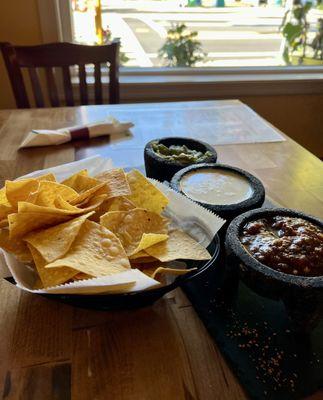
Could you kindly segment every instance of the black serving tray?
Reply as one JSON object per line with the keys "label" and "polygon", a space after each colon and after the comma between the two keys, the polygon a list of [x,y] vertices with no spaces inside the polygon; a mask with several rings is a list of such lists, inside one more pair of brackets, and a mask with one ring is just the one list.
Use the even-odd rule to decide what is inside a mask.
{"label": "black serving tray", "polygon": [[[323,387],[323,321],[309,334],[300,335],[293,332],[284,305],[281,301],[272,300],[258,295],[241,282],[235,282],[226,278],[224,272],[225,267],[224,252],[219,267],[208,271],[203,277],[187,283],[182,287],[210,334],[214,339],[251,399],[291,400],[300,399],[313,393]],[[270,202],[266,201],[264,206],[271,206]]]}

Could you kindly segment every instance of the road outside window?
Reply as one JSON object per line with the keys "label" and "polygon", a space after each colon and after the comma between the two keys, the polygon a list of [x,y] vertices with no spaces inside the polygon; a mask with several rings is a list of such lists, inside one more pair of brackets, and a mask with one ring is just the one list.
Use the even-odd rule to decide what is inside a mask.
{"label": "road outside window", "polygon": [[114,38],[120,38],[122,47],[121,61],[124,66],[135,67],[195,67],[225,67],[307,65],[323,65],[323,2],[316,0],[312,3],[286,0],[239,0],[71,0],[74,42],[93,44],[107,43]]}

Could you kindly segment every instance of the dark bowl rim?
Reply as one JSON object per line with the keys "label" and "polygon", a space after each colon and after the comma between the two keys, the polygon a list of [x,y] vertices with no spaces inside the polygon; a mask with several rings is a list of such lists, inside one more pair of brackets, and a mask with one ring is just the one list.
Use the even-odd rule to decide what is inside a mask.
{"label": "dark bowl rim", "polygon": [[[205,142],[199,140],[183,137],[163,137],[161,138],[157,138],[150,141],[146,143],[144,150],[144,154],[147,154],[155,160],[162,164],[170,166],[187,167],[187,166],[198,165],[202,163],[209,162],[214,162],[214,158],[217,159],[217,153],[214,147]],[[161,142],[167,140],[182,141],[184,145],[186,141],[187,145],[188,144],[194,145],[194,143],[198,144],[204,147],[205,151],[209,151],[213,154],[205,160],[201,162],[196,162],[193,164],[189,164],[178,161],[164,159],[156,154],[152,148],[152,144],[156,142]]]}
{"label": "dark bowl rim", "polygon": [[239,237],[242,227],[248,222],[255,220],[256,218],[263,217],[270,215],[284,215],[301,218],[311,222],[319,227],[323,228],[323,221],[317,217],[304,213],[300,211],[281,207],[275,208],[257,208],[244,213],[235,218],[230,224],[226,233],[225,246],[227,251],[231,252],[243,262],[244,266],[271,279],[291,285],[306,288],[323,288],[323,276],[298,276],[284,273],[271,268],[255,259],[254,257],[249,254],[241,242]]}
{"label": "dark bowl rim", "polygon": [[173,177],[171,181],[171,187],[184,195],[186,194],[180,189],[180,181],[182,177],[193,170],[200,169],[221,169],[237,173],[241,175],[247,179],[253,191],[252,195],[248,198],[240,202],[224,205],[219,205],[206,203],[195,200],[192,200],[203,206],[207,208],[211,208],[218,212],[224,212],[231,211],[233,206],[236,209],[247,209],[253,206],[259,202],[263,201],[265,194],[265,189],[261,181],[256,177],[250,173],[242,169],[227,164],[215,163],[205,163],[201,164],[197,164],[189,166],[177,172]]}
{"label": "dark bowl rim", "polygon": [[[188,273],[184,275],[177,276],[172,283],[145,290],[141,290],[133,292],[104,294],[93,295],[71,294],[45,293],[41,295],[52,299],[67,298],[75,300],[81,298],[83,299],[87,297],[92,299],[96,298],[100,299],[105,298],[115,299],[119,298],[121,299],[138,296],[145,295],[161,293],[161,296],[175,289],[185,283],[195,278],[208,269],[213,266],[214,262],[218,259],[220,252],[220,239],[217,233],[212,240],[207,248],[214,244],[215,248],[212,255],[211,254],[211,259],[207,260],[203,265],[195,270]],[[182,261],[187,261],[194,262],[194,260],[179,260]],[[200,263],[203,263],[203,260],[196,260]]]}

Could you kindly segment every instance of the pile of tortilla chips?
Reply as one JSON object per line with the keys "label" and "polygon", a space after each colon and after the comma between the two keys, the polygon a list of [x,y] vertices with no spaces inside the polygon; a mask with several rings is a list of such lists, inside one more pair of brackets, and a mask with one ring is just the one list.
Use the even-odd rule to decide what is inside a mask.
{"label": "pile of tortilla chips", "polygon": [[169,229],[169,220],[163,216],[163,211],[168,203],[168,198],[138,171],[134,170],[126,174],[122,169],[112,169],[91,178],[85,169],[58,183],[52,173],[35,178],[4,182],[5,186],[0,190],[0,247],[13,254],[20,261],[33,267],[39,278],[34,288],[46,288],[77,280],[115,274],[133,268],[137,268],[155,279],[162,274],[182,274],[189,270],[169,268],[168,262],[179,259],[208,260],[210,256],[207,250],[185,233],[179,230]]}

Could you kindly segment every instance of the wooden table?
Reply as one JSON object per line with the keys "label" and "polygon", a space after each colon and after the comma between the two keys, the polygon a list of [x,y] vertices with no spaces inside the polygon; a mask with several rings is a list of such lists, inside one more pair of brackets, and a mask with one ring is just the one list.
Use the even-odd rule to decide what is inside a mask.
{"label": "wooden table", "polygon": [[[243,399],[247,396],[233,375],[185,296],[178,289],[151,307],[134,311],[96,312],[73,308],[18,290],[5,280],[0,280],[0,385],[3,399],[43,400],[52,399],[66,400],[70,398],[80,400],[104,399],[123,400],[195,399],[208,400]],[[287,137],[286,142],[218,146],[219,161],[244,168],[259,177],[263,182],[270,197],[283,206],[294,208],[323,217],[323,170],[321,161]],[[122,105],[33,110],[0,111],[0,174],[2,182],[35,170],[68,162],[96,153],[103,155],[111,155],[107,138],[84,142],[75,142],[56,147],[16,150],[23,136],[31,127],[58,128],[83,122],[88,118],[93,120],[102,118]],[[310,398],[322,399],[323,391]],[[155,109],[157,119],[159,104],[154,104]]]}

